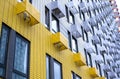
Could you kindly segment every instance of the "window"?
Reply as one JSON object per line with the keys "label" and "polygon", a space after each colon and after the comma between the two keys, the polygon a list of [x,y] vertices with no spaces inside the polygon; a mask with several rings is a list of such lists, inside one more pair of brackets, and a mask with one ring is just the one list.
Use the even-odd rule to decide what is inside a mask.
{"label": "window", "polygon": [[92,63],[91,55],[85,50],[87,49],[84,49],[85,55],[87,66],[93,67],[91,66],[93,66]]}
{"label": "window", "polygon": [[17,0],[18,2],[22,2],[24,0]]}
{"label": "window", "polygon": [[46,78],[49,79],[62,79],[62,68],[61,63],[60,63],[50,56],[48,54],[46,57]]}
{"label": "window", "polygon": [[72,13],[70,11],[69,19],[69,23],[74,24],[74,17]]}
{"label": "window", "polygon": [[71,34],[68,30],[68,45],[71,50],[72,50],[71,38]]}
{"label": "window", "polygon": [[50,73],[49,69],[50,71],[49,66],[50,68],[49,61],[50,63],[49,58],[47,55],[46,60],[46,78],[49,79],[51,78],[49,78],[50,76],[49,71]]}
{"label": "window", "polygon": [[77,40],[72,36],[72,48],[73,52],[78,52]]}
{"label": "window", "polygon": [[88,16],[91,17],[92,17],[90,9],[87,13]]}
{"label": "window", "polygon": [[101,77],[102,75],[102,73],[100,64],[95,61],[96,67],[98,70]]}
{"label": "window", "polygon": [[12,79],[18,79],[16,78],[23,79],[28,79],[26,78],[28,74],[28,54],[29,56],[28,52],[29,54],[28,48],[29,50],[29,42],[23,38],[19,35],[16,35],[15,47],[15,51],[14,64],[13,75]]}
{"label": "window", "polygon": [[6,56],[7,53],[8,43],[8,41],[10,29],[5,26],[7,25],[3,24],[2,23],[2,27],[0,41],[0,76],[4,77],[5,75],[6,59],[7,54]]}
{"label": "window", "polygon": [[96,15],[96,10],[93,10],[94,15]]}
{"label": "window", "polygon": [[84,31],[83,35],[84,33],[83,37],[84,35],[84,39],[83,40],[87,42],[89,42],[88,35],[88,34],[84,29]]}
{"label": "window", "polygon": [[[18,2],[22,2],[24,0],[17,0]],[[32,0],[29,0],[30,3],[32,3]]]}
{"label": "window", "polygon": [[66,13],[66,17],[68,22],[69,22],[69,18],[68,20],[69,16],[69,14],[68,16],[69,12],[68,8],[65,4]]}
{"label": "window", "polygon": [[94,44],[96,52],[97,55],[98,53],[98,49],[96,44]]}
{"label": "window", "polygon": [[32,0],[29,0],[30,3],[32,3]]}
{"label": "window", "polygon": [[90,27],[92,28],[92,34],[95,35],[94,27]]}
{"label": "window", "polygon": [[73,72],[72,73],[72,79],[83,79],[81,77]]}
{"label": "window", "polygon": [[70,50],[74,52],[74,53],[78,52],[78,48],[77,39],[73,37],[71,33],[68,31],[68,42],[70,43],[68,43]]}
{"label": "window", "polygon": [[54,61],[54,79],[62,79],[61,76],[61,64],[56,61]]}
{"label": "window", "polygon": [[[0,40],[0,77],[4,77],[6,79],[28,79],[28,70],[29,66],[28,68],[29,63],[28,61],[29,55],[28,57],[29,50],[28,52],[29,48],[29,42],[21,36],[17,34],[16,33],[16,32],[3,23],[2,26],[2,28]],[[8,76],[5,76],[6,75]]]}
{"label": "window", "polygon": [[55,16],[53,14],[52,17],[52,33],[55,33],[59,31],[59,22]]}
{"label": "window", "polygon": [[56,0],[51,0],[54,1],[58,1]]}
{"label": "window", "polygon": [[[28,57],[29,53],[28,55],[29,51],[28,52],[29,47],[29,42],[21,36],[19,35],[13,30],[3,23],[2,22],[2,27],[0,41],[0,54],[1,52],[0,57],[0,77],[7,79],[28,79],[28,72],[29,68],[28,70],[29,66],[28,68],[29,63],[28,61],[29,55]],[[6,69],[7,67],[7,71]],[[14,70],[11,70],[12,69]],[[8,76],[5,76],[6,75]]]}
{"label": "window", "polygon": [[50,18],[49,14],[49,10],[45,5],[45,20],[46,28],[50,29],[49,28],[50,24]]}
{"label": "window", "polygon": [[[83,21],[85,21],[85,14],[82,12],[80,12],[80,19]],[[79,9],[80,11],[80,8]]]}
{"label": "window", "polygon": [[81,25],[82,35],[82,39],[84,40],[85,39],[84,36],[84,30],[82,26]]}

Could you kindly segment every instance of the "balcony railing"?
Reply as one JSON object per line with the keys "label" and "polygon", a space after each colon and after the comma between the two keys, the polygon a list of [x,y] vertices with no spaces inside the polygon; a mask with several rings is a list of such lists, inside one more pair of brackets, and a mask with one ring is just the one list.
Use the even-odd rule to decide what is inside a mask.
{"label": "balcony railing", "polygon": [[78,11],[74,3],[74,1],[70,1],[65,5],[67,5],[69,9],[72,13],[73,15],[78,13]]}
{"label": "balcony railing", "polygon": [[95,51],[93,49],[91,44],[90,43],[86,43],[84,47],[87,53],[95,53]]}
{"label": "balcony railing", "polygon": [[109,65],[107,64],[105,65],[103,65],[103,70],[105,70],[107,72],[111,71],[111,69]]}
{"label": "balcony railing", "polygon": [[94,44],[100,44],[100,40],[98,36],[97,35],[93,35],[92,39]]}
{"label": "balcony railing", "polygon": [[81,25],[86,32],[91,32],[91,27],[89,23],[87,22],[89,21],[83,21]]}
{"label": "balcony railing", "polygon": [[55,47],[56,47],[60,50],[64,50],[68,48],[68,40],[67,39],[62,33],[58,32],[54,34],[52,34],[51,39],[51,41]]}
{"label": "balcony railing", "polygon": [[79,53],[74,53],[73,58],[74,61],[77,66],[82,66],[86,65],[85,58]]}
{"label": "balcony railing", "polygon": [[75,38],[78,38],[82,36],[81,30],[80,26],[73,24],[70,26],[70,30],[72,34]]}
{"label": "balcony railing", "polygon": [[50,3],[46,5],[52,12],[56,17],[61,18],[65,16],[65,8],[66,7],[62,6],[61,2],[57,1],[54,1],[50,2]]}
{"label": "balcony railing", "polygon": [[109,78],[113,78],[113,79],[117,78],[117,74],[114,72],[107,72]]}
{"label": "balcony railing", "polygon": [[89,21],[90,25],[95,26],[97,25],[97,23],[95,19],[96,18],[90,18]]}
{"label": "balcony railing", "polygon": [[87,12],[88,10],[88,9],[85,3],[84,2],[80,2],[79,6],[81,11],[83,12]]}
{"label": "balcony railing", "polygon": [[97,72],[96,68],[92,67],[93,68],[89,68],[89,73],[92,77],[97,78],[95,77],[99,77],[98,70]]}
{"label": "balcony railing", "polygon": [[16,9],[16,14],[18,15],[19,14],[23,14],[24,16],[24,20],[30,24],[30,25],[34,25],[39,23],[40,21],[40,15],[38,11],[33,7],[31,3],[30,4],[28,0],[23,0],[22,2],[18,2],[15,7]]}
{"label": "balcony railing", "polygon": [[101,46],[100,48],[100,52],[103,56],[103,54],[107,54],[107,50],[106,50],[105,46]]}
{"label": "balcony railing", "polygon": [[96,3],[97,2],[93,2],[93,6],[96,10],[98,7]]}

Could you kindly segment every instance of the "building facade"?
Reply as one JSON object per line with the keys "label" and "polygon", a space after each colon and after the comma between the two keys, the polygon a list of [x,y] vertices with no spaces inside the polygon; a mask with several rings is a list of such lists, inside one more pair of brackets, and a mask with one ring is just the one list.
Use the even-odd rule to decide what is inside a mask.
{"label": "building facade", "polygon": [[0,79],[120,79],[120,43],[118,27],[120,21],[119,18],[120,18],[115,0],[0,0]]}

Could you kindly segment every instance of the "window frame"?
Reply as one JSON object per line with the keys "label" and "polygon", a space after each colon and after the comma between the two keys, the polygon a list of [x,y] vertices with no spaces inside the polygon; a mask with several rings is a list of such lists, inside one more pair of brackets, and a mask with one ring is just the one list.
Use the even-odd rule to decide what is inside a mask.
{"label": "window frame", "polygon": [[79,79],[83,79],[81,77],[72,71],[71,70],[72,75],[72,79],[76,79],[78,76]]}
{"label": "window frame", "polygon": [[87,66],[93,67],[92,59],[90,54],[85,50],[87,49],[84,49],[84,50],[86,61]]}
{"label": "window frame", "polygon": [[29,1],[32,5],[32,1],[34,0],[29,0]]}
{"label": "window frame", "polygon": [[102,72],[100,64],[95,61],[96,67],[98,69],[100,76],[102,76]]}
{"label": "window frame", "polygon": [[15,40],[15,45],[16,43],[16,38],[18,37],[24,41],[28,44],[28,45],[27,49],[28,47],[27,52],[27,57],[26,66],[27,64],[26,69],[26,74],[19,71],[15,69],[14,69],[15,55],[15,50],[16,44],[14,48],[14,52],[13,65],[13,70],[12,75],[14,73],[18,75],[27,79],[29,79],[29,74],[30,60],[30,43],[27,39],[20,35],[21,34],[16,33]]}
{"label": "window frame", "polygon": [[4,23],[2,23],[1,31],[0,40],[0,44],[1,46],[1,41],[2,37],[3,29],[7,30],[8,34],[7,39],[6,43],[7,41],[5,48],[5,54],[4,59],[4,63],[0,63],[0,68],[4,70],[3,73],[5,74],[1,75],[0,76],[0,77],[5,78],[6,72],[7,59],[8,51],[9,38],[10,34],[10,28]]}
{"label": "window frame", "polygon": [[45,8],[45,22],[46,28],[50,30],[50,11],[47,7],[46,5]]}
{"label": "window frame", "polygon": [[[7,49],[6,59],[5,66],[5,76],[1,78],[9,79],[13,79],[12,78],[14,72],[12,71],[14,71],[13,68],[14,70],[13,66],[14,68],[13,62],[14,64],[14,59],[15,47],[15,43],[16,43],[15,39],[17,34],[18,34],[28,42],[29,42],[28,49],[29,54],[27,56],[27,63],[26,61],[27,65],[27,70],[26,68],[27,72],[27,76],[26,79],[29,79],[29,74],[30,60],[30,42],[25,38],[21,35],[12,29],[7,25],[4,23],[2,23],[2,27],[4,24],[5,26],[5,27],[9,29],[9,35],[7,39],[8,40],[8,44],[6,49]],[[19,76],[24,77],[26,76],[22,76],[19,74],[17,74]],[[2,29],[4,27],[0,28]]]}
{"label": "window frame", "polygon": [[[57,64],[59,64],[60,67],[60,76],[61,76],[61,79],[63,79],[63,74],[62,74],[63,71],[62,71],[62,63],[59,62],[59,61],[50,56],[50,55],[46,54],[46,60],[48,58],[48,60],[49,61],[48,64],[50,65],[48,67],[49,67],[48,69],[49,69],[49,73],[47,72],[47,68],[46,68],[46,75],[48,75],[49,76],[49,79],[54,79],[55,76],[54,75],[55,75],[55,72],[54,72],[54,63],[56,63],[57,62]],[[46,64],[46,67],[47,67],[47,64]],[[46,77],[47,78],[47,76]],[[47,63],[47,62],[46,62]],[[48,73],[48,74],[47,73]]]}
{"label": "window frame", "polygon": [[[76,53],[78,53],[78,44],[77,40],[73,35],[72,37],[72,41],[71,39],[72,43],[72,51]],[[77,49],[73,49],[73,39],[75,42],[75,48]]]}
{"label": "window frame", "polygon": [[[75,24],[75,19],[74,16],[71,11],[69,11],[69,17],[68,20],[70,24]],[[71,23],[70,21],[72,21]],[[71,17],[71,18],[70,18]],[[71,19],[71,20],[70,20]]]}
{"label": "window frame", "polygon": [[83,32],[83,40],[87,42],[88,44],[89,41],[88,34],[84,29]]}
{"label": "window frame", "polygon": [[59,20],[57,19],[58,18],[53,15],[55,14],[52,14],[52,19],[54,19],[55,20],[57,25],[56,26],[57,30],[56,28],[56,32],[54,29],[52,25],[52,21],[54,20],[51,20],[51,29],[52,33],[56,33],[61,31],[60,30]]}
{"label": "window frame", "polygon": [[72,39],[71,34],[68,30],[68,45],[71,51],[72,51],[72,44],[71,37]]}
{"label": "window frame", "polygon": [[[74,53],[78,53],[79,52],[78,47],[78,42],[76,38],[68,31],[68,43],[69,41],[68,45],[70,50]],[[73,39],[75,42],[75,47],[76,49],[74,51],[73,47],[74,49],[73,44]]]}

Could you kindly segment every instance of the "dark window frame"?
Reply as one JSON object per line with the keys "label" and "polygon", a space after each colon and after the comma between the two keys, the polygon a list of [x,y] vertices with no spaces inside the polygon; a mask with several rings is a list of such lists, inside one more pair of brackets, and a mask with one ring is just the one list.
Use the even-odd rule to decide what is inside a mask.
{"label": "dark window frame", "polygon": [[84,29],[84,34],[83,32],[84,36],[83,34],[84,38],[84,42],[85,40],[88,44],[89,41],[88,34]]}
{"label": "dark window frame", "polygon": [[[28,50],[29,54],[27,56],[27,65],[26,63],[27,67],[27,70],[26,68],[27,74],[27,75],[26,79],[29,79],[29,74],[30,60],[30,42],[25,38],[21,35],[12,29],[7,25],[4,23],[2,23],[2,28],[0,29],[2,29],[4,24],[6,28],[9,29],[8,42],[6,50],[8,51],[6,51],[5,64],[5,68],[4,66],[5,70],[5,75],[4,76],[0,76],[1,77],[7,79],[12,79],[12,74],[14,73],[13,70],[14,72],[13,65],[14,57],[15,49],[15,45],[16,41],[15,43],[16,34],[18,34],[27,41],[29,42],[29,43],[28,47],[29,45]],[[16,74],[22,77],[25,77],[20,75],[22,73],[19,74],[15,73]],[[2,35],[2,30],[1,32]]]}
{"label": "dark window frame", "polygon": [[74,51],[73,46],[73,41],[72,44],[72,51],[78,53],[78,44],[77,39],[73,36],[72,35],[72,40],[70,41],[74,40],[75,41],[75,45],[76,49]]}
{"label": "dark window frame", "polygon": [[96,51],[97,56],[98,54],[98,48],[96,44],[94,44],[95,49]]}
{"label": "dark window frame", "polygon": [[68,40],[69,44],[68,44],[71,51],[72,51],[72,43],[71,38],[72,40],[71,34],[68,30]]}
{"label": "dark window frame", "polygon": [[80,11],[80,19],[83,21],[85,21],[85,13]]}
{"label": "dark window frame", "polygon": [[32,0],[30,0],[29,1],[32,5]]}
{"label": "dark window frame", "polygon": [[1,78],[5,78],[6,72],[7,59],[8,51],[9,38],[10,34],[10,29],[12,28],[8,27],[9,26],[4,23],[2,23],[1,31],[0,40],[0,44],[1,46],[1,41],[2,37],[3,29],[6,29],[8,31],[8,35],[7,40],[8,38],[7,43],[5,49],[5,50],[4,63],[2,63],[4,64],[0,63],[0,68],[4,69],[4,74],[2,75],[0,75]]}
{"label": "dark window frame", "polygon": [[69,10],[67,6],[68,5],[65,5],[66,13],[67,22],[69,22]]}
{"label": "dark window frame", "polygon": [[[62,63],[61,63],[57,60],[55,58],[51,57],[49,54],[46,54],[46,58],[48,58],[48,64],[49,64],[49,74],[48,75],[49,75],[49,79],[54,79],[54,63],[57,62],[59,65],[60,66],[60,71],[61,71],[60,73],[61,79],[63,79],[63,74],[62,73],[63,71],[62,71]],[[46,72],[46,75],[47,75],[47,72]],[[46,70],[47,71],[47,70]]]}
{"label": "dark window frame", "polygon": [[[18,33],[16,33],[16,35],[15,40],[16,41],[16,37],[18,37],[24,41],[28,44],[27,55],[27,61],[26,66],[27,64],[26,70],[26,74],[19,71],[15,69],[14,69],[15,55],[15,49],[14,47],[14,52],[13,65],[13,73],[17,74],[17,75],[27,78],[25,79],[29,79],[29,73],[30,69],[29,71],[30,67],[30,41],[29,41],[21,35]],[[15,44],[15,46],[16,46],[16,45]],[[16,42],[15,42],[15,43],[16,43]]]}
{"label": "dark window frame", "polygon": [[46,27],[49,31],[50,29],[50,11],[47,7],[46,5],[45,7],[45,21]]}
{"label": "dark window frame", "polygon": [[84,34],[84,30],[82,26],[81,27],[82,33],[82,37],[83,41],[85,41]]}
{"label": "dark window frame", "polygon": [[87,66],[93,67],[92,58],[90,54],[85,50],[87,49],[84,49],[85,55]]}
{"label": "dark window frame", "polygon": [[56,0],[51,0],[54,1],[58,1]]}
{"label": "dark window frame", "polygon": [[90,9],[87,13],[87,14],[91,19],[92,15]]}
{"label": "dark window frame", "polygon": [[83,79],[81,77],[72,71],[71,70],[72,75],[72,79],[76,79],[77,76],[79,79]]}
{"label": "dark window frame", "polygon": [[[69,18],[68,19],[69,23],[74,24],[75,24],[75,18],[71,11],[69,11]],[[72,18],[72,22],[70,22],[70,15]]]}
{"label": "dark window frame", "polygon": [[100,64],[95,61],[96,67],[99,71],[100,76],[102,76],[102,72]]}
{"label": "dark window frame", "polygon": [[[68,31],[68,40],[69,44],[67,45],[69,45],[69,49],[75,53],[78,53],[79,52],[78,47],[78,42],[76,38]],[[76,41],[75,42],[75,44],[76,50],[73,49],[73,44],[72,40]]]}
{"label": "dark window frame", "polygon": [[60,32],[60,27],[58,18],[53,14],[52,15],[52,20],[54,17],[55,22],[56,20],[57,26],[57,31],[54,30],[52,24],[51,26],[52,32],[56,33],[59,32]]}

